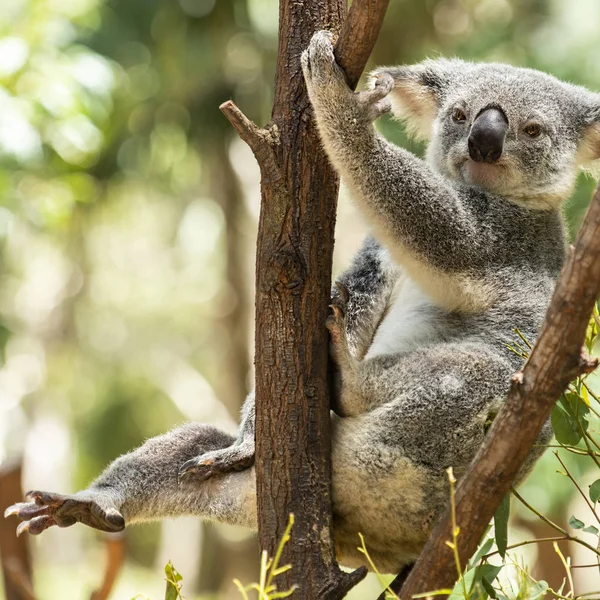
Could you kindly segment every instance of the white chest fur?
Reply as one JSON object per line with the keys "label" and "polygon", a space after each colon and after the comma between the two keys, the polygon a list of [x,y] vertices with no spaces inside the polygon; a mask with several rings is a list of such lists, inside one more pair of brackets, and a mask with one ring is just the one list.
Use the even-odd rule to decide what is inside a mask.
{"label": "white chest fur", "polygon": [[439,324],[440,315],[430,298],[410,279],[408,275],[404,274],[399,279],[390,298],[390,303],[387,312],[379,326],[365,358],[406,352],[422,346],[428,345],[439,337]]}

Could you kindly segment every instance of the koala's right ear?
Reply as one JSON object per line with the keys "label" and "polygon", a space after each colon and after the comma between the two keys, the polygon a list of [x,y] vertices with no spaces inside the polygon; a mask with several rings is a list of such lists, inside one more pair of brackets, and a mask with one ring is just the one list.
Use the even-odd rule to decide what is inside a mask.
{"label": "koala's right ear", "polygon": [[394,88],[389,97],[392,104],[392,113],[396,118],[405,122],[410,133],[419,139],[426,140],[431,138],[433,125],[436,115],[450,85],[465,69],[469,67],[469,63],[455,59],[430,59],[418,64],[410,66],[381,67],[370,73],[369,78],[371,87],[378,76],[384,73],[391,75],[394,80]]}

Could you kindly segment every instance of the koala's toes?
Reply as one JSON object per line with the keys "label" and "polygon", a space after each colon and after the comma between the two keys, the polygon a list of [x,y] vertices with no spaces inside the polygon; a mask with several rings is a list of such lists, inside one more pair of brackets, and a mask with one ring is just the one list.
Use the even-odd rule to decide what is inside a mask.
{"label": "koala's toes", "polygon": [[393,77],[388,73],[382,72],[372,76],[369,82],[368,90],[363,92],[358,93],[359,101],[366,108],[368,119],[374,120],[386,113],[391,111],[392,105],[388,97],[394,86],[394,82]]}
{"label": "koala's toes", "polygon": [[303,53],[301,57],[301,62],[305,78],[308,81],[324,82],[332,77],[339,77],[340,70],[335,61],[333,49],[333,37],[330,31],[318,31],[313,36],[307,48]]}
{"label": "koala's toes", "polygon": [[373,87],[371,91],[372,99],[379,100],[387,96],[391,92],[394,87],[394,79],[389,73],[385,72],[381,72],[373,78]]}
{"label": "koala's toes", "polygon": [[242,444],[215,451],[205,453],[184,463],[179,471],[179,478],[180,482],[187,480],[204,481],[214,476],[221,475],[235,471],[241,471],[251,467],[254,463],[254,448],[253,444]]}

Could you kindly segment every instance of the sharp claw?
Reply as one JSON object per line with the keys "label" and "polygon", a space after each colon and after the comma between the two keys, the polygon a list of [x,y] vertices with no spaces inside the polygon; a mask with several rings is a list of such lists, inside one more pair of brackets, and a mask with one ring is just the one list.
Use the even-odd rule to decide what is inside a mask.
{"label": "sharp claw", "polygon": [[346,303],[348,302],[350,297],[350,293],[346,285],[339,281],[336,281],[335,284],[337,289],[339,293],[339,296],[342,301]]}
{"label": "sharp claw", "polygon": [[31,519],[31,518],[43,515],[48,509],[46,505],[40,505],[30,501],[30,502],[17,503],[7,508],[4,513],[4,517],[15,515],[23,519]]}
{"label": "sharp claw", "polygon": [[46,503],[46,499],[44,497],[45,493],[37,490],[32,490],[25,493],[25,498],[27,501],[34,502],[38,505],[42,505]]}
{"label": "sharp claw", "polygon": [[4,518],[8,518],[10,516],[19,514],[20,507],[19,504],[15,504],[10,506],[4,511]]}
{"label": "sharp claw", "polygon": [[182,479],[194,473],[199,465],[197,459],[191,459],[184,463],[180,468],[178,474],[179,479]]}
{"label": "sharp claw", "polygon": [[29,530],[30,525],[30,521],[24,521],[18,525],[16,532],[16,536],[19,537],[25,532],[28,532]]}

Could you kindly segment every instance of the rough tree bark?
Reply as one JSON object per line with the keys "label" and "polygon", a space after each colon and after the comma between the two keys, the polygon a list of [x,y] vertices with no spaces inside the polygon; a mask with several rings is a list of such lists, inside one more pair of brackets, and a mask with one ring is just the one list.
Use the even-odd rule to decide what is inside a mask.
{"label": "rough tree bark", "polygon": [[[523,369],[514,375],[507,400],[493,423],[485,443],[476,456],[456,492],[456,519],[459,527],[458,548],[463,568],[469,557],[474,553],[486,527],[502,499],[508,492],[517,472],[530,451],[541,428],[557,400],[572,379],[594,369],[599,363],[581,353],[586,329],[594,303],[600,294],[600,186],[599,184],[574,246],[570,248],[568,259],[558,280],[542,329],[529,358]],[[400,594],[401,600],[408,600],[415,594],[452,587],[457,575],[453,555],[445,542],[451,538],[451,523],[449,509],[435,527],[418,561],[402,587]]]}
{"label": "rough tree bark", "polygon": [[329,396],[327,382],[328,340],[324,325],[330,296],[331,270],[338,180],[321,147],[300,68],[300,57],[315,30],[328,29],[341,35],[337,50],[338,61],[348,74],[351,85],[355,86],[374,44],[389,0],[355,0],[346,19],[346,0],[280,0],[279,46],[272,122],[262,130],[248,120],[231,101],[220,108],[253,151],[261,169],[261,199],[256,268],[256,463],[260,546],[272,555],[287,523],[289,512],[295,513],[295,525],[284,558],[293,568],[278,578],[279,590],[297,584],[296,599],[341,599],[365,574],[364,569],[349,575],[338,570],[332,540],[329,416]]}

